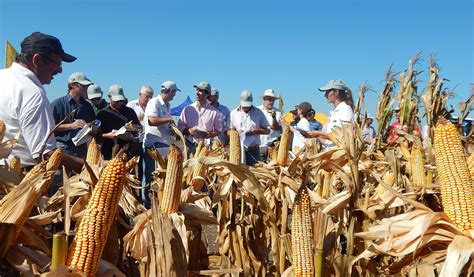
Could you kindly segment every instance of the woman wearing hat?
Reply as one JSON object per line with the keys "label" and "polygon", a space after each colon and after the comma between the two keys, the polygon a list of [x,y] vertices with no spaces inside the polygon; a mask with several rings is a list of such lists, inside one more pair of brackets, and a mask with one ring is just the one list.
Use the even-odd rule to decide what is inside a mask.
{"label": "woman wearing hat", "polygon": [[[352,123],[354,114],[353,110],[354,102],[353,103],[352,93],[342,80],[330,80],[327,84],[319,89],[321,91],[325,93],[324,95],[329,103],[333,104],[335,108],[331,113],[329,122],[325,126],[322,131],[310,131],[306,133],[305,137],[313,137],[318,138],[327,139],[333,128],[337,126],[341,128],[343,124]],[[326,146],[330,147],[335,145],[330,141],[326,141]]]}
{"label": "woman wearing hat", "polygon": [[304,136],[306,133],[310,131],[310,124],[307,118],[309,112],[312,108],[311,104],[307,102],[303,102],[298,105],[297,112],[297,118],[299,118],[298,122],[295,127],[289,126],[294,134],[292,147],[292,151],[295,152],[300,149],[304,146],[307,140]]}

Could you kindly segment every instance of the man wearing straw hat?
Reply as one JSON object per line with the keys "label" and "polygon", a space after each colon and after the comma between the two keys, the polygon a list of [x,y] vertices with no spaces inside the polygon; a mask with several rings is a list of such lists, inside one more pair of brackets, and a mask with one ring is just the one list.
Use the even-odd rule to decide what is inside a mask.
{"label": "man wearing straw hat", "polygon": [[260,135],[260,156],[261,160],[265,160],[267,158],[268,146],[272,146],[276,140],[278,140],[281,135],[281,126],[279,122],[281,118],[281,113],[278,109],[274,107],[274,103],[276,99],[280,99],[275,94],[274,89],[267,89],[262,96],[263,102],[258,108],[263,112],[269,124],[270,132],[268,135]]}

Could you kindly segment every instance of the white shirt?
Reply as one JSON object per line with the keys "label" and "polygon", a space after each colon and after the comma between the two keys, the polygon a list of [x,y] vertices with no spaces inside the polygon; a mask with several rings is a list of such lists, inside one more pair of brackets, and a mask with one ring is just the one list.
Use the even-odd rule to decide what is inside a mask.
{"label": "white shirt", "polygon": [[47,153],[56,148],[56,141],[53,134],[47,141],[46,139],[55,126],[52,106],[47,98],[45,89],[39,80],[33,72],[17,63],[13,63],[10,68],[0,70],[0,119],[4,122],[6,127],[4,140],[12,139],[21,132],[18,143],[14,146],[11,154],[8,159],[9,160],[15,155],[19,156],[22,167],[38,164],[35,159],[39,157],[42,148],[45,144],[45,149],[43,153]]}
{"label": "white shirt", "polygon": [[341,127],[343,123],[352,123],[354,114],[352,108],[344,102],[340,102],[330,114],[330,117],[327,128],[327,134],[331,133],[332,128],[336,126]]}
{"label": "white shirt", "polygon": [[148,116],[153,116],[159,118],[167,118],[171,117],[169,104],[170,103],[166,104],[160,95],[159,95],[149,100],[144,113],[145,114],[144,127],[144,138],[143,143],[145,147],[150,146],[157,142],[164,143],[170,145],[170,124],[163,124],[159,126],[150,126],[148,120]]}
{"label": "white shirt", "polygon": [[[294,153],[296,149],[297,146],[300,149],[304,146],[307,141],[307,139],[298,131],[294,131],[292,150]],[[309,121],[305,118],[301,118],[298,122],[296,126],[299,129],[306,131],[310,131],[310,125]]]}
{"label": "white shirt", "polygon": [[[329,122],[325,125],[326,131],[327,134],[331,134],[332,128],[337,126],[340,127],[344,124],[352,123],[354,115],[352,108],[344,102],[342,102],[337,105],[333,111],[331,111],[330,116]],[[326,146],[329,147],[335,146],[333,142],[329,140],[326,140]]]}
{"label": "white shirt", "polygon": [[[260,139],[261,143],[260,145],[265,146],[269,145],[276,140],[281,136],[281,131],[278,130],[278,131],[271,129],[272,121],[273,123],[273,118],[269,112],[263,107],[263,105],[258,106],[258,107],[264,114],[269,124],[270,133],[267,135],[260,135]],[[273,109],[275,110],[276,114],[276,120],[279,124],[281,117],[281,113],[278,109],[274,108]]]}
{"label": "white shirt", "polygon": [[243,142],[244,147],[248,148],[260,145],[260,135],[256,135],[246,136],[245,133],[254,129],[257,128],[267,129],[269,126],[268,122],[265,116],[261,110],[253,106],[252,106],[248,113],[241,111],[240,108],[234,109],[231,113],[231,127],[237,130],[240,134],[241,141]]}
{"label": "white shirt", "polygon": [[[140,119],[140,116],[145,114],[145,111],[140,104],[138,99],[135,100],[128,102],[126,106],[132,108],[135,112],[138,118]],[[140,132],[139,137],[139,141],[142,142],[144,138],[144,132]],[[140,120],[141,125],[144,126],[145,118],[144,116],[142,120]]]}

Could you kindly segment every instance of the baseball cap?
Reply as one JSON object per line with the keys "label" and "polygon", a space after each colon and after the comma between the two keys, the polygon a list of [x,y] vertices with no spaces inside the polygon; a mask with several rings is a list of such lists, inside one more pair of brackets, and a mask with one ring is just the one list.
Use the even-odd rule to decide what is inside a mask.
{"label": "baseball cap", "polygon": [[69,54],[65,53],[62,47],[61,43],[58,38],[39,32],[35,32],[28,36],[21,42],[21,53],[36,53],[40,52],[45,53],[58,53],[61,57],[62,61],[67,62],[74,62],[77,58]]}
{"label": "baseball cap", "polygon": [[92,99],[102,97],[103,93],[101,89],[98,85],[94,84],[91,84],[87,89],[88,99]]}
{"label": "baseball cap", "polygon": [[214,96],[219,96],[219,92],[218,89],[212,88],[211,90],[211,94],[209,95]]}
{"label": "baseball cap", "polygon": [[206,91],[210,93],[211,91],[211,87],[209,83],[205,81],[201,81],[199,84],[195,85],[194,86],[194,87],[199,89],[202,90]]}
{"label": "baseball cap", "polygon": [[177,86],[175,82],[173,81],[164,81],[166,82],[162,83],[161,87],[161,91],[166,90],[172,90],[181,91]]}
{"label": "baseball cap", "polygon": [[275,99],[279,99],[279,97],[275,95],[275,93],[273,89],[269,89],[265,90],[263,95],[262,98],[269,97],[271,97]]}
{"label": "baseball cap", "polygon": [[331,80],[324,86],[320,88],[319,89],[319,90],[324,92],[333,89],[342,90],[346,90],[347,87],[343,81],[344,80],[337,79],[339,80]]}
{"label": "baseball cap", "polygon": [[112,101],[125,101],[126,99],[124,95],[123,88],[117,84],[113,84],[115,85],[111,85],[109,89],[109,96],[110,96]]}
{"label": "baseball cap", "polygon": [[241,100],[240,105],[242,107],[251,107],[252,105],[253,97],[251,92],[246,90],[245,90],[241,92],[240,99]]}
{"label": "baseball cap", "polygon": [[299,110],[300,108],[303,114],[307,114],[312,108],[312,105],[310,103],[306,102],[303,102],[298,105]]}
{"label": "baseball cap", "polygon": [[75,72],[70,75],[68,79],[68,84],[74,83],[78,83],[82,85],[89,85],[93,83],[82,73],[80,72]]}

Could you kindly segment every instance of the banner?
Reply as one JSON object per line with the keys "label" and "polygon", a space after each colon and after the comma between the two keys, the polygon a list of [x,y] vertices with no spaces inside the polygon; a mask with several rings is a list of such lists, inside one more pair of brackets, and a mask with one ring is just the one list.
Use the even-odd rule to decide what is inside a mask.
{"label": "banner", "polygon": [[14,62],[17,55],[17,52],[13,46],[7,41],[6,40],[6,44],[5,61],[5,68],[6,68],[10,67],[13,62]]}

